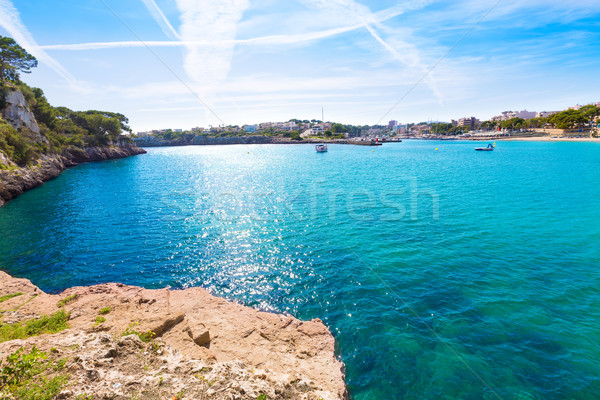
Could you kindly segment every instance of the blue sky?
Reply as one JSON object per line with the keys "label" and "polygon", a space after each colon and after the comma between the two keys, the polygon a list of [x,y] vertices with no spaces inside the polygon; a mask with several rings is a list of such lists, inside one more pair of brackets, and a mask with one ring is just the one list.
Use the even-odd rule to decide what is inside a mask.
{"label": "blue sky", "polygon": [[454,119],[472,115],[484,120],[505,110],[554,111],[573,105],[600,101],[600,0],[513,0],[399,1],[311,0],[62,0],[0,0],[0,34],[11,36],[38,58],[40,65],[31,75],[23,76],[25,82],[43,89],[51,103],[75,109],[101,109],[127,114],[135,131],[154,129],[280,121],[292,118],[318,119],[324,106],[326,120],[357,124],[373,124],[394,119],[404,122]]}

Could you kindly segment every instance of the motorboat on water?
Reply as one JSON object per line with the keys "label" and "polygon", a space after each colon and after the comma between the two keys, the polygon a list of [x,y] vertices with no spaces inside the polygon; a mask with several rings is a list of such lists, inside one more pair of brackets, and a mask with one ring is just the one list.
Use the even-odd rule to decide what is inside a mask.
{"label": "motorboat on water", "polygon": [[474,149],[477,151],[493,151],[494,149],[494,145],[490,144],[489,143],[487,147],[478,147]]}
{"label": "motorboat on water", "polygon": [[328,150],[327,145],[325,144],[319,144],[315,145],[316,152],[321,153],[327,152]]}

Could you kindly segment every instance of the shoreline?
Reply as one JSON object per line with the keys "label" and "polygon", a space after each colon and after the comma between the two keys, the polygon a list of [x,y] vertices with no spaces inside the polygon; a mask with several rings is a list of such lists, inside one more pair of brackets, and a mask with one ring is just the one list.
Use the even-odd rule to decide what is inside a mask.
{"label": "shoreline", "polygon": [[[402,137],[400,141],[382,141],[381,144],[400,143],[406,140],[431,141],[459,141],[480,142],[503,141],[555,142],[588,142],[592,143],[596,142],[600,143],[600,138],[578,138],[560,137],[556,138],[545,136],[533,136],[529,137],[507,137],[483,138],[467,138],[445,137],[434,138]],[[303,144],[308,145],[321,143],[330,144],[355,145],[346,139],[328,140],[327,139],[321,140],[311,139],[309,140],[300,141],[282,140],[278,141],[250,142],[215,143],[192,144],[188,143],[183,144],[177,143],[162,143],[158,145],[138,145],[139,148],[183,147],[194,146],[208,146],[247,145],[301,145]]]}
{"label": "shoreline", "polygon": [[72,148],[67,150],[64,154],[58,155],[45,155],[38,159],[35,165],[24,167],[18,167],[13,164],[9,164],[10,169],[0,169],[0,208],[11,200],[30,190],[42,185],[46,182],[56,178],[67,169],[85,163],[119,159],[148,153],[144,149],[133,146],[128,147],[94,147],[83,149]]}
{"label": "shoreline", "polygon": [[[35,347],[49,354],[57,354],[67,360],[65,367],[70,377],[69,385],[62,390],[60,398],[73,399],[90,392],[103,398],[128,399],[135,393],[161,393],[161,399],[183,391],[187,397],[196,395],[208,399],[220,399],[227,394],[242,399],[256,399],[263,392],[270,398],[343,400],[348,398],[343,364],[335,355],[335,339],[321,320],[302,321],[291,316],[260,311],[212,295],[202,287],[178,290],[148,289],[116,283],[70,288],[58,294],[46,294],[26,279],[15,278],[0,270],[0,295],[5,299],[0,304],[3,325],[21,323],[62,310],[68,313],[68,328],[59,332],[0,342],[0,360],[20,349]],[[148,358],[145,368],[137,367],[140,358]]]}
{"label": "shoreline", "polygon": [[495,139],[495,140],[510,141],[528,141],[551,142],[600,142],[600,138],[595,138],[591,137],[587,138],[579,138],[557,137],[557,138],[541,136],[542,137],[520,137]]}

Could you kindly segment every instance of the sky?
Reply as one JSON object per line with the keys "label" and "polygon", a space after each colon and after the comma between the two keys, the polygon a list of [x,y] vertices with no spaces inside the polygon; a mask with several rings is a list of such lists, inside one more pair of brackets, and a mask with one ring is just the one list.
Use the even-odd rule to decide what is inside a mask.
{"label": "sky", "polygon": [[78,110],[96,109],[124,113],[135,131],[250,124],[293,119],[321,119],[322,109],[328,121],[355,124],[386,124],[390,119],[412,124],[423,121],[445,121],[472,116],[485,120],[506,110],[555,111],[574,105],[600,101],[600,0],[525,0],[411,0],[407,1],[307,0],[0,0],[0,35],[12,37],[38,59],[39,66],[21,80],[43,89],[51,104]]}

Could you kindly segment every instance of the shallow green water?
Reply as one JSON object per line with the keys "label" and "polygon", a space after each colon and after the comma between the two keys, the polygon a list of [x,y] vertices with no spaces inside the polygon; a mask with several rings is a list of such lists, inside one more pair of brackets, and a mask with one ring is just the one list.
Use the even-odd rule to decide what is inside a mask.
{"label": "shallow green water", "polygon": [[0,267],[17,276],[27,277],[45,290],[57,291],[70,286],[115,281],[153,288],[203,286],[218,294],[264,309],[291,313],[301,318],[320,317],[335,333],[354,399],[600,399],[600,145],[596,143],[540,143],[498,142],[495,152],[474,152],[474,143],[407,141],[378,147],[331,145],[328,154],[317,154],[310,145],[219,146],[152,149],[143,156],[76,167],[0,209]]}

